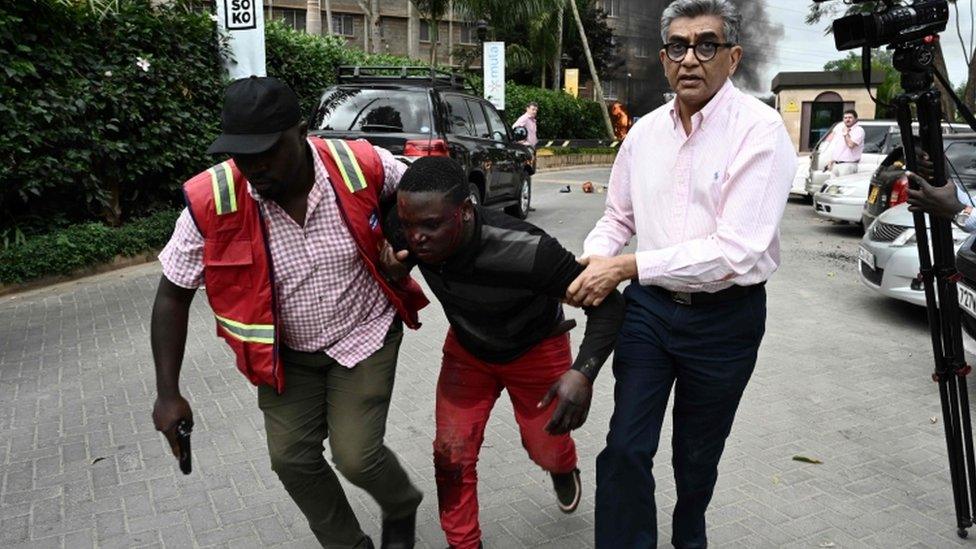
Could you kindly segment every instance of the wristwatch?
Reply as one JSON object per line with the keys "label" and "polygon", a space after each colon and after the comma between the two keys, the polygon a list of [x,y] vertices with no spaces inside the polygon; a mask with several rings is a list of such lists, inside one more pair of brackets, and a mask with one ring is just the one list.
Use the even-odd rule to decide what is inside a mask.
{"label": "wristwatch", "polygon": [[957,213],[953,219],[954,223],[960,227],[964,227],[969,219],[973,211],[973,206],[966,206],[961,211]]}

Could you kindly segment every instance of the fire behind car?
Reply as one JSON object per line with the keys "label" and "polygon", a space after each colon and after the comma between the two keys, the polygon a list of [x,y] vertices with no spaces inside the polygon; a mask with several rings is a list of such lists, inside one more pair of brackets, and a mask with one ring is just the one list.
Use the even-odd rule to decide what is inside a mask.
{"label": "fire behind car", "polygon": [[[862,215],[862,225],[867,228],[884,211],[907,201],[908,197],[908,180],[903,174],[903,151],[900,146],[883,160],[881,165],[872,176]],[[947,161],[947,179],[962,186],[971,192],[976,188],[976,133],[943,134],[944,148]]]}
{"label": "fire behind car", "polygon": [[510,129],[491,103],[473,94],[471,89],[459,75],[422,67],[340,67],[338,84],[325,90],[311,121],[309,133],[326,138],[364,139],[376,146],[383,147],[409,164],[421,156],[450,156],[461,164],[467,175],[470,195],[473,201],[486,206],[503,208],[512,215],[524,219],[530,210],[531,192],[531,177],[534,173],[534,154],[530,148],[517,142],[525,138],[525,128]]}

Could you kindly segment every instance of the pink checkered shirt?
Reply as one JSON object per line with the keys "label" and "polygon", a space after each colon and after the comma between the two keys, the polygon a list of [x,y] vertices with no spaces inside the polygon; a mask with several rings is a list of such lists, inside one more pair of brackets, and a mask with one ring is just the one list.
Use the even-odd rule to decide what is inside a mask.
{"label": "pink checkered shirt", "polygon": [[780,259],[779,225],[784,212],[798,159],[779,113],[754,98],[741,93],[729,80],[710,102],[692,117],[692,131],[687,135],[681,122],[676,101],[663,106],[644,117],[631,129],[619,152],[611,173],[605,213],[584,242],[584,255],[616,256],[634,235],[637,239],[636,261],[641,284],[654,285],[678,292],[716,292],[734,285],[753,285],[767,280],[778,267]]}
{"label": "pink checkered shirt", "polygon": [[[307,352],[324,352],[343,366],[351,368],[381,348],[396,312],[359,257],[357,246],[342,217],[325,168],[316,152],[314,156],[315,182],[309,194],[305,227],[300,227],[276,202],[260,199],[249,186],[249,192],[259,203],[268,225],[270,247],[284,344],[295,350]],[[199,288],[204,282],[203,247],[205,241],[185,208],[178,220],[172,237],[159,256],[164,276],[176,285],[186,288]],[[394,192],[406,167],[386,150],[376,147],[384,168],[385,180],[382,194],[387,197]]]}

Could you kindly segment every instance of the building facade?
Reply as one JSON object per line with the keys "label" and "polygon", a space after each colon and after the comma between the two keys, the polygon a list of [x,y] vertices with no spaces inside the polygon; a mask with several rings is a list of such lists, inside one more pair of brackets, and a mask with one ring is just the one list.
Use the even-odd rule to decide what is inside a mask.
{"label": "building facade", "polygon": [[[380,26],[380,52],[425,60],[430,58],[432,32],[428,22],[423,21],[410,0],[379,0]],[[437,56],[438,63],[455,65],[454,53],[460,48],[477,50],[479,46],[475,24],[449,13],[439,25]],[[331,0],[332,22],[332,33],[344,37],[349,45],[363,49],[368,42],[367,29],[369,22],[365,12],[356,0]],[[306,0],[264,0],[265,20],[278,20],[298,30],[305,31],[307,10],[310,3]],[[327,22],[324,0],[314,2],[320,9],[324,35]],[[480,66],[477,60],[473,66]]]}
{"label": "building facade", "polygon": [[[623,104],[632,116],[642,116],[665,102],[665,95],[670,89],[664,76],[658,54],[661,48],[660,29],[660,15],[671,0],[597,0],[597,5],[607,13],[607,24],[612,29],[623,64],[611,74],[601,80],[605,98],[608,102],[617,101]],[[587,97],[593,97],[592,85],[586,85]],[[581,74],[587,74],[586,67],[581,67]]]}
{"label": "building facade", "polygon": [[[832,72],[820,71],[816,72],[781,72],[773,79],[772,90],[776,97],[776,106],[798,151],[809,151],[829,129],[835,123],[841,120],[845,110],[854,109],[861,119],[874,119],[876,114],[876,105],[870,96],[860,71],[842,71]],[[885,80],[882,71],[873,71],[871,77],[871,93],[877,95],[877,86]]]}

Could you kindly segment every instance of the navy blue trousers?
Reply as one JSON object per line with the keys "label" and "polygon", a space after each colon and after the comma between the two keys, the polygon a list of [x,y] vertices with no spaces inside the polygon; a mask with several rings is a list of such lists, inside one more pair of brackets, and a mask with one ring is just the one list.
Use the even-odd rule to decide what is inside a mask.
{"label": "navy blue trousers", "polygon": [[705,515],[717,478],[717,467],[743,392],[751,376],[765,328],[766,296],[763,286],[744,297],[716,304],[691,307],[675,303],[664,290],[634,284],[626,289],[627,312],[614,355],[615,405],[605,449],[598,455],[595,523],[596,547],[610,549],[657,548],[657,522],[654,496],[655,484],[652,468],[669,396],[674,385],[672,456],[678,500],[674,509],[671,544],[680,548],[703,548],[707,546]]}

